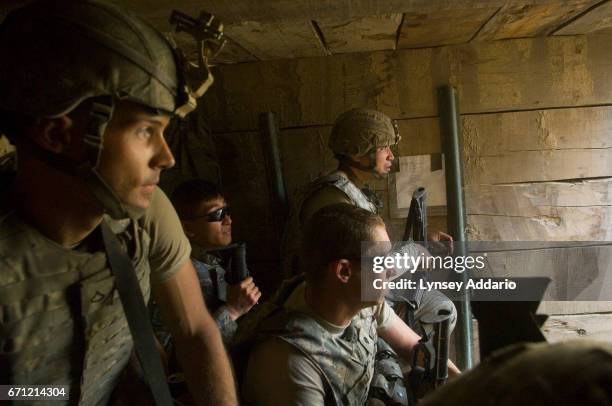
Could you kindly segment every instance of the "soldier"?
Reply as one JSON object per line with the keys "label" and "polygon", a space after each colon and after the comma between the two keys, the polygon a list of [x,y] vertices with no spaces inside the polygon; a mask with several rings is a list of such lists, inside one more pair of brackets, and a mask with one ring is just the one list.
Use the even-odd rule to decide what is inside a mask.
{"label": "soldier", "polygon": [[[374,249],[382,251],[370,255],[385,255],[388,250],[382,252],[385,246],[390,248],[389,239],[382,219],[369,211],[350,204],[342,203],[324,207],[314,215],[306,227],[303,243],[303,256],[305,264],[305,279],[299,276],[286,282],[272,300],[241,326],[237,341],[239,346],[251,349],[241,391],[249,405],[365,405],[372,385],[379,385],[387,392],[383,404],[407,405],[407,394],[401,383],[401,370],[388,364],[375,367],[375,361],[382,354],[377,352],[377,338],[382,337],[400,357],[409,362],[419,336],[394,313],[380,295],[376,301],[366,302],[361,298],[361,278],[371,273],[361,267],[361,241],[377,241]],[[449,362],[449,370],[453,376],[460,372]]]}
{"label": "soldier", "polygon": [[2,185],[0,222],[0,384],[68,385],[71,404],[93,405],[107,404],[132,351],[133,343],[116,286],[116,279],[109,268],[107,238],[119,242],[131,261],[146,301],[152,293],[175,339],[191,392],[198,404],[236,405],[234,382],[219,331],[204,304],[194,268],[189,260],[190,248],[173,207],[157,185],[161,171],[174,165],[174,159],[162,135],[173,113],[185,113],[194,107],[194,91],[187,85],[176,51],[159,32],[124,10],[103,0],[61,1],[37,1],[8,15],[0,29],[0,132],[8,135],[17,148],[17,172],[10,185]]}
{"label": "soldier", "polygon": [[[192,254],[191,260],[197,273],[200,284],[207,306],[220,329],[225,344],[229,346],[237,328],[236,320],[246,314],[259,300],[261,293],[250,276],[238,284],[228,285],[225,276],[226,271],[221,265],[218,257],[212,254],[211,251],[227,248],[232,243],[232,221],[226,200],[217,186],[207,181],[198,179],[184,182],[175,189],[172,195],[172,202],[179,216],[186,235],[191,243]],[[167,343],[167,335],[164,328],[160,328],[157,332],[158,336],[163,336],[162,343]],[[159,317],[154,314],[154,325],[160,325]]]}
{"label": "soldier", "polygon": [[[379,111],[357,108],[348,111],[339,116],[332,129],[329,145],[339,163],[337,170],[326,176],[318,178],[302,190],[291,211],[288,224],[283,241],[284,271],[286,275],[293,275],[300,271],[301,266],[299,252],[302,229],[309,221],[313,214],[323,207],[337,203],[351,204],[374,213],[379,213],[382,208],[382,202],[370,188],[368,182],[385,177],[391,170],[394,155],[391,148],[401,140],[396,122]],[[452,331],[456,318],[456,310],[452,302],[438,291],[432,290],[414,296],[412,292],[402,301],[407,301],[407,318],[410,322],[410,326],[421,333],[425,333],[421,320],[433,320],[441,309],[450,314]],[[417,244],[407,244],[400,249],[416,257],[422,253],[429,255],[425,248]],[[428,237],[432,241],[452,241],[452,237],[439,231],[431,233]],[[395,297],[402,296],[403,292],[391,292]]]}

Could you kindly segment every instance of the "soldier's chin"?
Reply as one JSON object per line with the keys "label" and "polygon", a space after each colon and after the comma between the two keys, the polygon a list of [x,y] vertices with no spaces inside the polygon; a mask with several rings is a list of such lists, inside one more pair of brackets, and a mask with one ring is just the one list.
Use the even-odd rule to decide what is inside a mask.
{"label": "soldier's chin", "polygon": [[389,174],[389,172],[381,172],[377,170],[375,171],[373,171],[373,173],[376,179],[384,179],[388,178]]}
{"label": "soldier's chin", "polygon": [[134,210],[146,210],[150,206],[152,199],[152,193],[145,192],[141,192],[135,196],[127,199],[124,202],[125,205]]}
{"label": "soldier's chin", "polygon": [[132,197],[128,199],[120,199],[123,210],[128,217],[134,219],[138,219],[144,215],[151,204],[152,196],[147,196],[139,195],[136,197]]}
{"label": "soldier's chin", "polygon": [[150,201],[145,204],[128,204],[124,203],[123,206],[126,213],[129,218],[136,220],[142,217],[146,212],[150,204]]}

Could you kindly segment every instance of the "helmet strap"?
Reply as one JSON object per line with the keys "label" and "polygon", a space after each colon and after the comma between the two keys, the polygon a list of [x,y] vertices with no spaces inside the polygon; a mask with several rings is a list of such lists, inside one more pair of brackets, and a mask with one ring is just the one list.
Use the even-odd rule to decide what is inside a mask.
{"label": "helmet strap", "polygon": [[78,176],[80,171],[79,166],[88,165],[94,168],[98,163],[106,124],[110,119],[113,107],[112,97],[100,97],[92,99],[92,106],[90,111],[90,115],[84,140],[85,146],[85,160],[81,162],[56,153],[51,152],[43,148],[32,141],[30,149],[33,155],[40,160],[57,170],[74,176]]}
{"label": "helmet strap", "polygon": [[369,160],[369,164],[367,165],[362,164],[362,163],[351,158],[343,155],[336,155],[336,158],[339,162],[341,166],[358,169],[362,171],[368,172],[374,174],[378,179],[381,175],[377,173],[375,169],[376,165],[376,154],[375,150],[367,153]]}
{"label": "helmet strap", "polygon": [[92,103],[89,115],[86,133],[84,137],[84,141],[86,149],[86,160],[92,167],[96,167],[99,163],[100,156],[103,146],[103,138],[106,127],[112,116],[114,108],[114,99],[110,96],[101,96],[91,99]]}
{"label": "helmet strap", "polygon": [[124,204],[100,175],[96,168],[100,162],[101,153],[103,148],[103,139],[106,127],[112,116],[114,109],[114,99],[110,96],[101,96],[93,100],[86,133],[84,139],[87,157],[86,161],[77,167],[77,176],[83,180],[94,197],[104,208],[106,213],[115,219],[131,218],[136,219],[140,217],[144,214],[144,210],[130,207]]}

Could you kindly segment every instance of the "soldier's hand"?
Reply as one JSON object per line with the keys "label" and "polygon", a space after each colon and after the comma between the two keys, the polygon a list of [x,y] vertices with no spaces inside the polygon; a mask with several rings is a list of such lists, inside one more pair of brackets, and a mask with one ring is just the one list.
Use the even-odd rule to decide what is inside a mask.
{"label": "soldier's hand", "polygon": [[249,277],[238,284],[230,285],[228,286],[227,297],[227,301],[226,305],[233,320],[237,319],[248,312],[258,301],[261,296],[261,292],[255,284],[252,277]]}
{"label": "soldier's hand", "polygon": [[432,231],[434,232],[429,232],[427,237],[429,241],[437,241],[435,242],[443,241],[452,242],[454,238],[450,235],[441,231]]}
{"label": "soldier's hand", "polygon": [[449,358],[447,362],[448,370],[448,374],[449,378],[455,377],[460,375],[462,373],[461,372],[457,366],[456,366]]}
{"label": "soldier's hand", "polygon": [[430,250],[437,255],[452,254],[453,250],[453,237],[450,235],[441,231],[429,231],[427,237],[430,244]]}

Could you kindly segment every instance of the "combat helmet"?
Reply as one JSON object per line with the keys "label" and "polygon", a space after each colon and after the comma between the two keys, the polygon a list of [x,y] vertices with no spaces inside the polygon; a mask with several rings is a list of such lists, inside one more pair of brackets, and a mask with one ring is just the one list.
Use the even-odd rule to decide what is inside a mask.
{"label": "combat helmet", "polygon": [[[39,0],[10,13],[0,27],[0,110],[3,117],[19,117],[24,119],[55,118],[69,113],[86,100],[92,100],[89,123],[85,141],[88,151],[87,162],[57,164],[59,157],[47,157],[46,162],[81,176],[110,215],[117,218],[132,216],[130,212],[96,172],[105,128],[112,115],[115,100],[128,100],[148,107],[162,114],[176,114],[184,116],[196,107],[195,99],[203,94],[213,81],[206,63],[210,54],[204,51],[206,38],[216,39],[219,48],[223,45],[222,25],[209,15],[204,23],[212,34],[205,38],[206,26],[198,38],[200,53],[199,69],[205,76],[198,85],[194,86],[187,71],[189,64],[172,42],[151,26],[108,0]],[[186,31],[196,20],[186,20],[184,15],[178,14],[179,27]],[[8,134],[15,133],[9,128],[0,128]]]}
{"label": "combat helmet", "polygon": [[351,159],[369,155],[374,155],[377,148],[384,147],[391,147],[397,145],[400,139],[399,131],[396,122],[383,113],[375,110],[362,108],[354,108],[340,115],[334,124],[329,141],[329,146],[338,160],[360,168],[366,170],[373,170],[374,163],[374,159],[370,159],[371,165],[367,167],[363,167]]}

